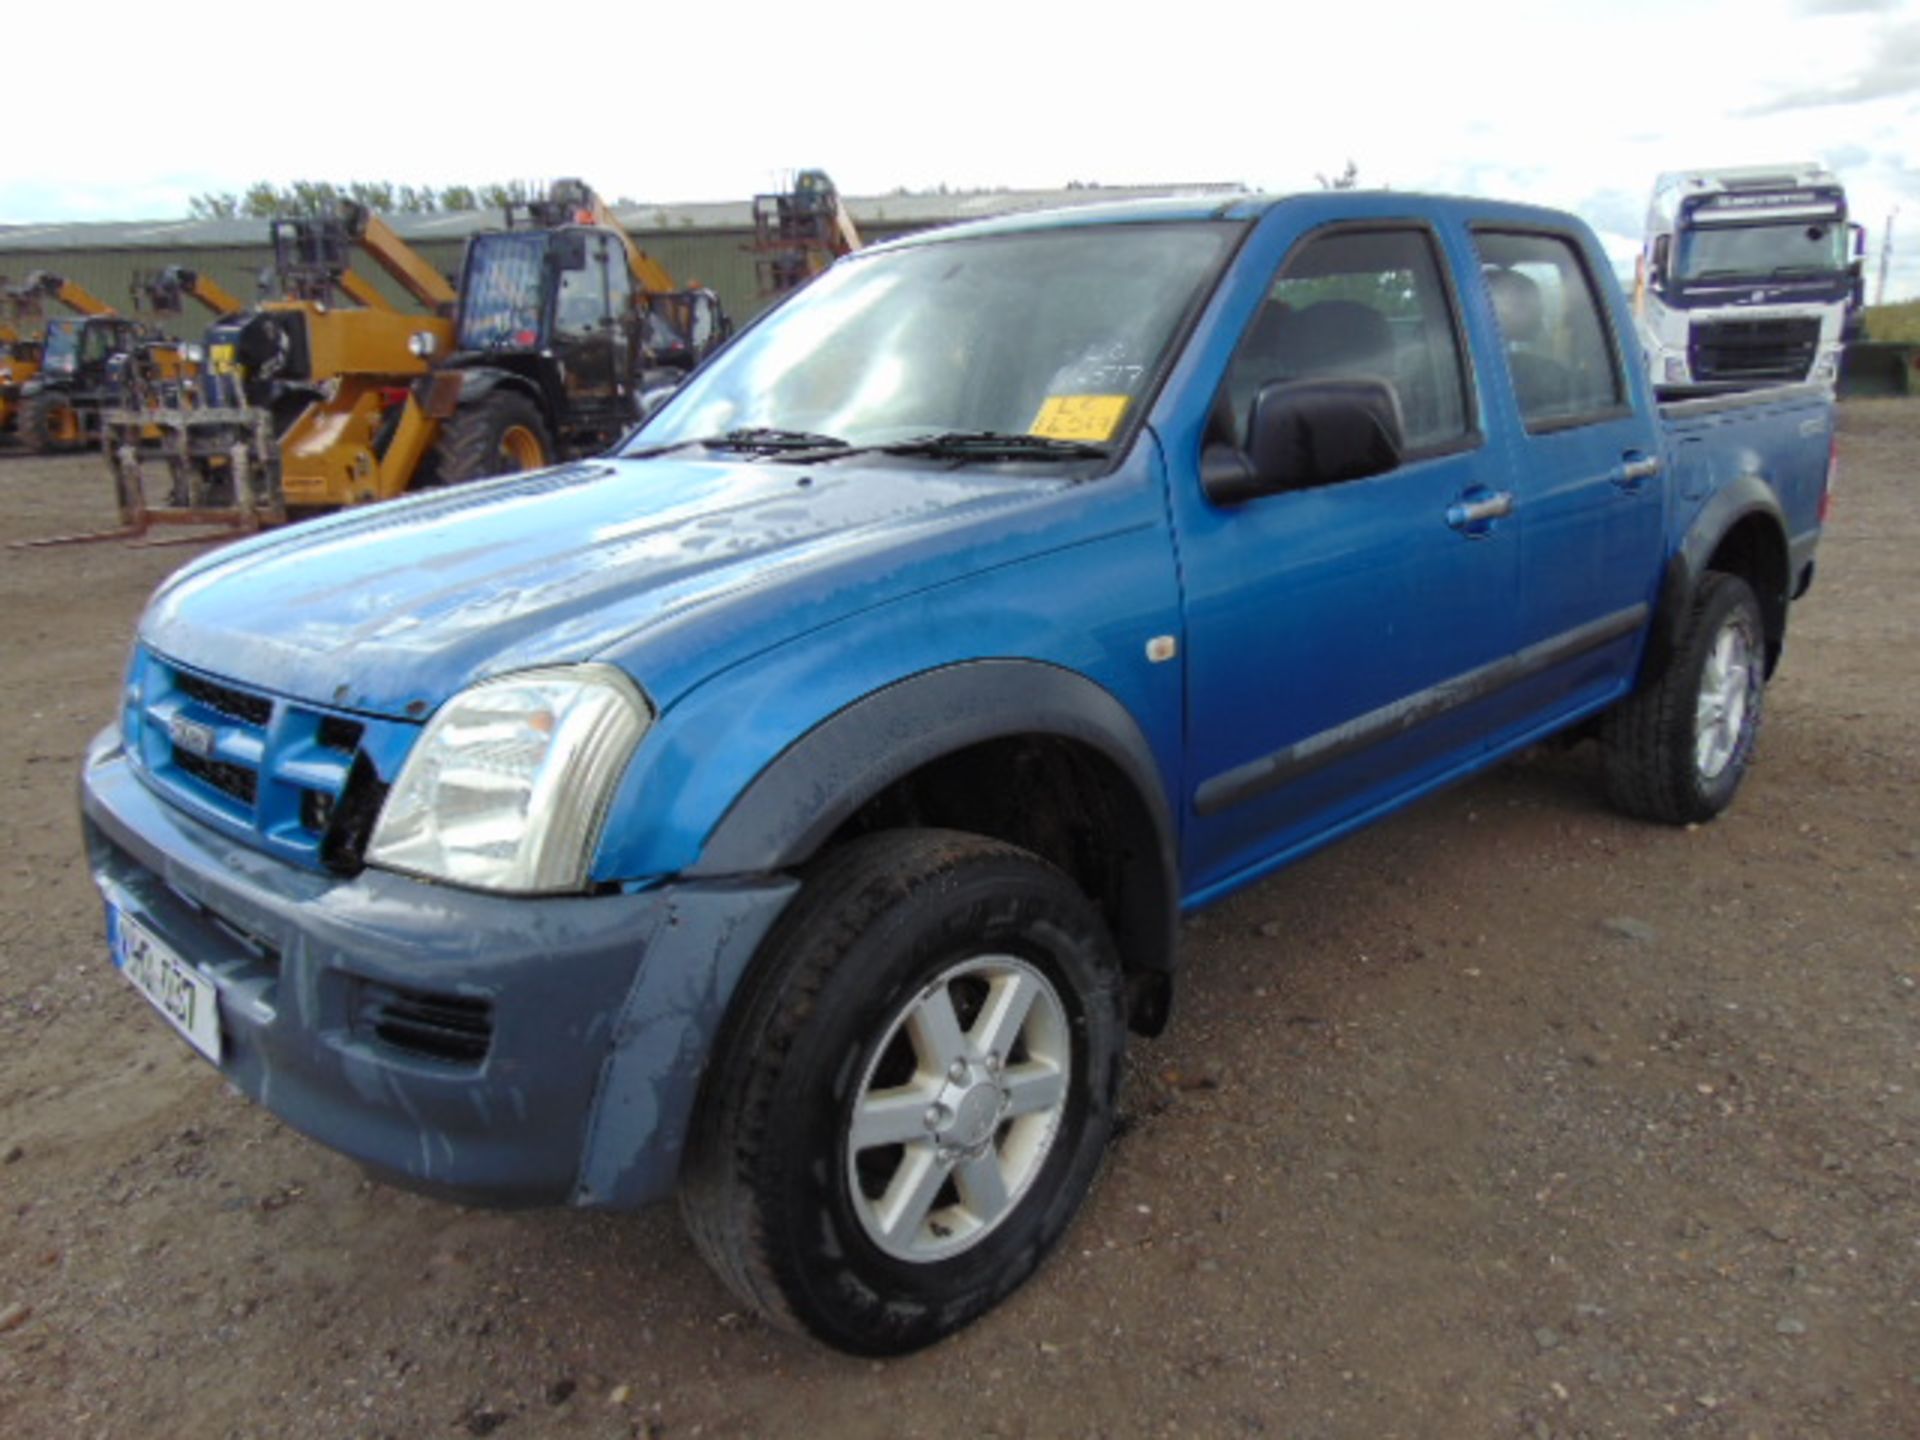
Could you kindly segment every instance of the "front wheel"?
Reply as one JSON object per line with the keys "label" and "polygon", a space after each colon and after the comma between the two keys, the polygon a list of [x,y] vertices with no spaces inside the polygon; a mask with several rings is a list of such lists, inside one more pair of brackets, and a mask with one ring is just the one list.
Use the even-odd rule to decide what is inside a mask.
{"label": "front wheel", "polygon": [[1750,763],[1760,722],[1765,679],[1766,641],[1759,603],[1747,581],[1727,573],[1707,572],[1700,584],[1665,671],[1609,713],[1603,733],[1609,794],[1617,808],[1637,817],[1673,824],[1704,822],[1720,814],[1731,802]]}
{"label": "front wheel", "polygon": [[435,482],[447,484],[541,468],[554,462],[557,452],[537,406],[521,392],[506,388],[491,389],[471,403],[461,405],[444,424],[434,458]]}
{"label": "front wheel", "polygon": [[709,1070],[682,1174],[681,1207],[698,1249],[734,1292],[767,1319],[856,1354],[896,1354],[920,1348],[960,1328],[1013,1292],[1060,1239],[1093,1181],[1112,1127],[1125,1031],[1118,961],[1101,918],[1067,876],[1031,853],[975,835],[920,829],[879,833],[849,843],[820,862],[762,950]]}
{"label": "front wheel", "polygon": [[84,436],[79,416],[62,393],[42,391],[22,399],[17,425],[19,438],[24,447],[35,453],[49,453],[73,448],[80,444]]}

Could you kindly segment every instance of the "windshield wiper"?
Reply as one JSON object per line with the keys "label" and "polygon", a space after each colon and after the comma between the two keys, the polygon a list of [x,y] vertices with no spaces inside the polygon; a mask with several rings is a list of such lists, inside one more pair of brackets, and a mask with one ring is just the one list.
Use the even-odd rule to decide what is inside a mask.
{"label": "windshield wiper", "polygon": [[651,458],[693,446],[719,450],[730,450],[766,454],[777,454],[796,451],[839,453],[853,448],[848,442],[838,437],[811,432],[770,427],[746,427],[716,435],[690,438],[630,451],[631,458]]}
{"label": "windshield wiper", "polygon": [[903,456],[921,455],[945,457],[1020,460],[1024,459],[1059,460],[1107,457],[1111,452],[1109,447],[1091,442],[1028,434],[991,431],[946,431],[872,448],[882,453]]}
{"label": "windshield wiper", "polygon": [[652,458],[694,446],[762,454],[781,460],[829,460],[864,454],[991,460],[1065,460],[1107,457],[1111,452],[1107,446],[1084,441],[1009,432],[985,431],[942,431],[897,442],[875,445],[857,445],[835,436],[769,427],[751,427],[713,436],[691,438],[628,451],[629,458]]}
{"label": "windshield wiper", "polygon": [[1774,268],[1770,273],[1770,278],[1803,278],[1818,277],[1831,273],[1823,267],[1811,265],[1787,265]]}

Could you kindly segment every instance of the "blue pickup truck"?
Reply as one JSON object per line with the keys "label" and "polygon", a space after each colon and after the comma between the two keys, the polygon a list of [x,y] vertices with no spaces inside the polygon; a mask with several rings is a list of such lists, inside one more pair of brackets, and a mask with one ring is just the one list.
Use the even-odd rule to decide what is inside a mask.
{"label": "blue pickup truck", "polygon": [[607,457],[348,513],[218,550],[167,580],[141,619],[118,718],[85,760],[84,823],[115,964],[230,1081],[298,1129],[402,1184],[491,1203],[631,1207],[677,1194],[701,1252],[758,1313],[853,1352],[900,1353],[953,1332],[1016,1288],[1061,1237],[1093,1181],[1112,1128],[1125,1038],[1167,1023],[1181,916],[1556,731],[1594,734],[1613,802],[1655,822],[1710,821],[1744,776],[1793,600],[1810,584],[1832,462],[1830,394],[1805,385],[1661,406],[1640,366],[1632,321],[1590,231],[1564,213],[1477,200],[1341,193],[1136,203],[987,221],[910,238],[851,256],[733,340]]}

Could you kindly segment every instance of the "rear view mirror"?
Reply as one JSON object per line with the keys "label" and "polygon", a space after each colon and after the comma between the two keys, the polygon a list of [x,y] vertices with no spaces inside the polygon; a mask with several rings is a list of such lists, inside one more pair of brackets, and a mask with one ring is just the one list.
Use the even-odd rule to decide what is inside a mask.
{"label": "rear view mirror", "polygon": [[1355,378],[1267,382],[1254,397],[1244,450],[1224,445],[1209,446],[1202,458],[1201,479],[1206,494],[1216,504],[1235,504],[1269,494],[1315,487],[1385,473],[1399,467],[1404,449],[1403,430],[1394,388],[1380,380]]}

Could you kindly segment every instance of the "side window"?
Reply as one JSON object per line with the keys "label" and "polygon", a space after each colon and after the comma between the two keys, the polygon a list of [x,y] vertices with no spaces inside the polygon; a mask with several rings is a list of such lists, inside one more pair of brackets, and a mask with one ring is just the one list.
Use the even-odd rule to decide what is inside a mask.
{"label": "side window", "polygon": [[1608,415],[1624,404],[1624,386],[1610,334],[1590,278],[1572,242],[1562,236],[1500,232],[1478,232],[1475,241],[1504,343],[1508,366],[1522,418],[1529,429],[1557,428]]}
{"label": "side window", "polygon": [[1400,407],[1406,447],[1410,453],[1444,448],[1462,441],[1469,432],[1467,391],[1453,310],[1430,238],[1417,228],[1335,232],[1308,240],[1289,255],[1231,362],[1216,414],[1218,424],[1231,423],[1234,442],[1244,443],[1254,395],[1269,381],[1362,377],[1383,380],[1395,391]]}

